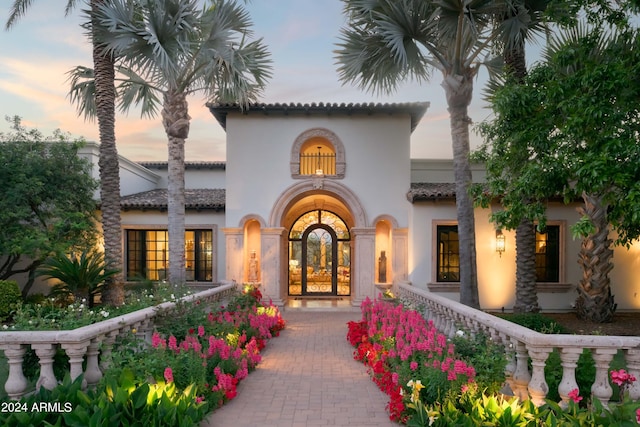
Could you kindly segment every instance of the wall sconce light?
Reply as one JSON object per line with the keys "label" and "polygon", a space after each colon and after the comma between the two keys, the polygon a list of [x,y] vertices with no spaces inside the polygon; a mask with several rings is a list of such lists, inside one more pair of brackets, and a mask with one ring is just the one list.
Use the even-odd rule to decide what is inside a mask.
{"label": "wall sconce light", "polygon": [[501,229],[497,229],[499,230],[496,230],[496,252],[499,253],[500,258],[502,254],[505,250],[505,237]]}

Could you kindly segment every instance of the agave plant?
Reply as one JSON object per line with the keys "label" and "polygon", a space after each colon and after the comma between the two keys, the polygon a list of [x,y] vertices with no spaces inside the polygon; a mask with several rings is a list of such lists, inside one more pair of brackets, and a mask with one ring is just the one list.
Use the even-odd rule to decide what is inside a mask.
{"label": "agave plant", "polygon": [[119,273],[119,269],[110,268],[105,261],[103,253],[94,251],[83,251],[79,257],[74,254],[69,256],[65,254],[58,254],[47,259],[42,265],[38,271],[38,275],[51,279],[56,279],[60,281],[52,287],[52,294],[57,295],[67,295],[72,296],[77,300],[88,299],[89,308],[93,306],[95,296],[101,292],[101,289],[106,279]]}

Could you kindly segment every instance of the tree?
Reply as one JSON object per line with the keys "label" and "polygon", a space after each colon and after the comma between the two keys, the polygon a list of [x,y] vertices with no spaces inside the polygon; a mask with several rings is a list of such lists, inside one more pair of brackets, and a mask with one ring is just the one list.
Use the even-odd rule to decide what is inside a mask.
{"label": "tree", "polygon": [[[472,179],[469,160],[469,124],[468,109],[473,93],[473,80],[480,66],[485,64],[491,73],[497,71],[501,62],[499,57],[491,57],[491,48],[502,36],[501,29],[494,25],[497,15],[504,12],[503,3],[484,0],[453,0],[435,1],[413,0],[345,0],[345,12],[349,23],[342,29],[337,54],[339,78],[344,82],[352,82],[367,90],[391,93],[404,79],[413,78],[419,82],[430,80],[433,69],[441,72],[450,118],[456,188],[456,201],[460,251],[460,302],[479,308],[475,243],[474,205],[469,190]],[[484,60],[486,55],[492,59]]]}
{"label": "tree", "polygon": [[[185,279],[184,256],[185,209],[184,192],[184,145],[189,133],[190,118],[188,114],[187,95],[200,91],[210,98],[246,106],[257,98],[270,75],[270,58],[261,40],[247,41],[252,35],[250,18],[247,12],[233,1],[211,0],[202,9],[198,0],[115,0],[99,6],[95,12],[94,32],[106,55],[118,59],[123,80],[117,89],[122,108],[126,111],[133,105],[142,105],[142,113],[154,115],[156,103],[162,98],[162,122],[168,138],[168,222],[169,244],[169,280],[173,283],[182,283]],[[72,88],[72,97],[81,102],[80,109],[85,112],[91,105],[91,97],[85,97],[86,81],[79,76]]]}
{"label": "tree", "polygon": [[[99,155],[99,167],[101,198],[100,207],[105,257],[110,264],[117,265],[122,265],[122,233],[121,229],[120,184],[119,165],[115,134],[115,108],[114,65],[113,58],[104,54],[102,46],[97,42],[93,29],[96,25],[92,17],[89,26],[92,33],[92,52],[95,74],[94,78],[95,94],[93,107],[94,115],[85,114],[85,118],[97,117],[98,121],[100,142]],[[103,297],[103,302],[114,306],[121,305],[124,300],[124,278],[121,269],[118,273],[108,278]],[[6,29],[11,28],[27,11],[33,0],[14,0],[9,17],[6,24]],[[87,0],[89,4],[92,16],[104,0]],[[68,15],[79,2],[79,0],[68,0],[65,11]]]}
{"label": "tree", "polygon": [[[522,162],[527,162],[526,173],[519,179],[520,191],[533,195],[538,189],[548,196],[553,180],[561,185],[566,200],[583,199],[584,204],[579,210],[583,218],[573,228],[574,235],[583,238],[579,261],[585,272],[578,286],[577,313],[580,318],[598,322],[610,321],[615,311],[615,303],[611,291],[609,273],[612,268],[611,229],[617,232],[617,244],[628,244],[640,236],[640,184],[640,141],[640,113],[637,101],[640,97],[640,39],[637,32],[629,30],[618,33],[609,33],[600,29],[578,26],[553,38],[544,56],[544,63],[535,67],[522,85],[507,85],[496,94],[494,105],[497,117],[489,126],[492,141],[498,141],[506,135],[515,136],[521,144]],[[513,206],[518,209],[530,209],[517,203]]]}
{"label": "tree", "polygon": [[[527,73],[525,43],[532,40],[533,36],[543,32],[545,20],[544,13],[547,9],[551,0],[514,0],[504,2],[504,11],[498,15],[498,22],[503,36],[498,45],[502,47],[502,53],[504,61],[504,69],[501,77],[488,85],[488,99],[491,100],[491,93],[507,78],[517,83],[522,82]],[[533,222],[538,218],[524,216],[525,210],[509,210],[508,198],[503,200],[503,211],[498,215],[492,215],[491,219],[498,228],[516,229],[516,297],[513,312],[537,312],[539,309],[536,286],[535,243],[536,236]],[[486,144],[473,154],[476,161],[485,163],[488,173],[486,186],[474,186],[475,198],[480,205],[488,208],[493,198],[503,198],[503,194],[496,193],[493,184],[499,189],[503,190],[520,175],[520,169],[527,166],[527,162],[522,162],[518,152],[508,153],[509,149],[518,149],[518,144],[510,144],[506,139],[499,150],[502,155],[492,156]],[[521,206],[532,206],[531,200],[526,199],[517,203]],[[508,222],[506,216],[512,216]],[[484,190],[488,186],[488,191]]]}
{"label": "tree", "polygon": [[37,129],[28,130],[21,125],[20,118],[7,119],[12,123],[12,133],[0,133],[0,228],[0,281],[18,274],[28,274],[28,279],[21,292],[26,296],[33,285],[36,270],[44,260],[52,254],[87,248],[96,243],[96,204],[92,196],[97,184],[91,176],[91,164],[78,156],[78,150],[85,142],[81,140],[69,140],[68,136],[58,131],[46,139]]}

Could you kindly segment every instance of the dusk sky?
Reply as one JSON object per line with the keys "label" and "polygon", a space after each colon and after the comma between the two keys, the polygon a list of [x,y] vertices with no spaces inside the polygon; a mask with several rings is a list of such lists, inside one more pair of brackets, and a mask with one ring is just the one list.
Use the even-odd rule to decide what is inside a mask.
{"label": "dusk sky", "polygon": [[[338,79],[333,51],[345,19],[342,14],[342,3],[338,0],[252,0],[246,7],[253,18],[255,37],[262,37],[272,55],[273,77],[268,84],[261,102],[274,103],[320,103],[407,102],[428,101],[432,105],[412,135],[412,158],[452,158],[449,122],[444,92],[440,85],[441,73],[435,72],[431,82],[422,85],[409,81],[394,94],[377,96],[349,85],[343,86]],[[8,132],[8,123],[3,120],[5,116],[21,116],[26,127],[35,127],[47,135],[58,128],[76,137],[83,137],[90,141],[99,141],[97,123],[86,122],[79,116],[67,96],[69,89],[67,72],[77,65],[92,66],[91,46],[80,25],[82,19],[78,10],[73,16],[65,17],[64,10],[67,0],[39,0],[33,2],[28,14],[9,31],[3,29],[9,13],[10,1],[4,0],[0,6],[0,16],[3,28],[0,37],[0,132]],[[167,161],[166,137],[159,117],[152,119],[142,119],[133,111],[127,116],[119,114],[116,119],[116,133],[118,153],[134,161]],[[206,99],[196,96],[188,99],[192,119],[190,135],[185,147],[187,161],[212,161],[225,160],[225,133],[205,106]],[[485,119],[490,115],[480,96],[485,82],[482,78],[476,81],[473,103],[469,113],[475,123]],[[480,138],[472,134],[472,149],[480,142]]]}

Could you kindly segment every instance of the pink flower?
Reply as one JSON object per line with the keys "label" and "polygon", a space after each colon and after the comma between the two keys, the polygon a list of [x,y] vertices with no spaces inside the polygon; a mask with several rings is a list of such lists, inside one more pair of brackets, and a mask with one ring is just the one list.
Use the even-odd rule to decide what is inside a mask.
{"label": "pink flower", "polygon": [[170,383],[174,381],[173,374],[171,367],[166,367],[164,371],[164,377],[167,383]]}
{"label": "pink flower", "polygon": [[177,340],[175,336],[171,335],[169,338],[169,349],[176,351],[176,352],[180,350],[179,349],[177,345]]}
{"label": "pink flower", "polygon": [[636,378],[632,375],[628,373],[623,369],[616,371],[611,371],[610,376],[611,374],[611,379],[613,383],[619,386],[624,386],[622,385],[630,384],[636,381]]}
{"label": "pink flower", "polygon": [[579,390],[576,388],[575,388],[568,393],[568,398],[573,401],[573,402],[578,403],[583,399],[579,394]]}
{"label": "pink flower", "polygon": [[205,331],[205,330],[203,326],[201,325],[199,326],[198,327],[198,336],[202,337],[203,335],[204,337]]}
{"label": "pink flower", "polygon": [[640,409],[639,407],[636,411],[636,420],[640,425]]}
{"label": "pink flower", "polygon": [[414,371],[418,368],[418,363],[414,361],[410,362],[410,368],[413,372]]}

